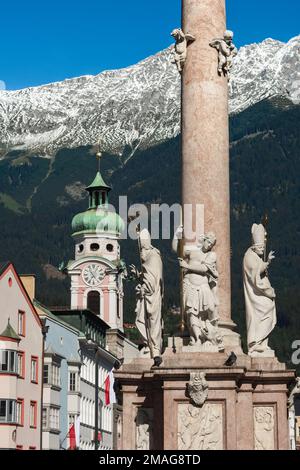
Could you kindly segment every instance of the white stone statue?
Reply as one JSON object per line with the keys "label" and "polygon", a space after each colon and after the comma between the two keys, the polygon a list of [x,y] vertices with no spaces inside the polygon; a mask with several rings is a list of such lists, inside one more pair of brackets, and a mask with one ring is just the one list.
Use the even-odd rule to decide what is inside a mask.
{"label": "white stone statue", "polygon": [[295,395],[300,395],[300,377],[296,377],[296,383],[292,389],[289,394],[288,403],[289,406],[292,406],[294,403],[294,399]]}
{"label": "white stone statue", "polygon": [[244,257],[243,266],[243,274],[246,314],[248,352],[250,356],[271,356],[275,354],[268,345],[269,336],[276,324],[276,315],[275,292],[270,283],[267,270],[271,262],[274,258],[274,252],[269,253],[266,263],[262,258],[265,252],[266,232],[263,225],[254,224],[252,228],[252,234],[253,244],[247,251]]}
{"label": "white stone statue", "polygon": [[144,229],[138,234],[141,264],[142,268],[140,273],[134,265],[130,265],[131,272],[139,282],[136,288],[137,297],[136,314],[136,325],[144,341],[147,346],[151,356],[154,360],[154,365],[159,366],[162,361],[163,336],[162,304],[164,288],[163,281],[163,266],[160,252],[152,246],[149,231]]}
{"label": "white stone statue", "polygon": [[[183,252],[184,259],[179,258],[180,265],[183,270],[183,287],[184,307],[186,320],[190,335],[190,345],[202,351],[212,351],[210,352],[224,351],[223,339],[220,333],[218,326],[219,315],[218,310],[219,303],[218,292],[218,284],[217,257],[216,253],[212,251],[216,243],[216,238],[214,233],[208,233],[199,240],[200,244],[192,247],[184,247]],[[174,251],[178,253],[178,246],[183,234],[183,228],[182,226],[177,229],[175,234],[172,247]]]}
{"label": "white stone statue", "polygon": [[233,59],[237,54],[237,49],[233,43],[233,37],[234,35],[232,31],[226,30],[223,38],[217,38],[213,40],[209,45],[214,48],[218,51],[218,73],[221,77],[222,74],[230,80],[230,73],[233,63]]}
{"label": "white stone statue", "polygon": [[181,29],[174,29],[171,34],[171,35],[175,40],[176,42],[174,50],[174,63],[176,63],[179,72],[181,73],[183,70],[184,66],[187,56],[187,50],[189,43],[193,42],[195,41],[195,37],[189,33],[185,34]]}

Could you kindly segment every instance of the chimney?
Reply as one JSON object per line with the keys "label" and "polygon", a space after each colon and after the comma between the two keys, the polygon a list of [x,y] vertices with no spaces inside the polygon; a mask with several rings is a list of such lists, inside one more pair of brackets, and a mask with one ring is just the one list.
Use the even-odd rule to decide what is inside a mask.
{"label": "chimney", "polygon": [[21,275],[20,277],[26,291],[32,302],[35,298],[35,291],[36,279],[35,275]]}

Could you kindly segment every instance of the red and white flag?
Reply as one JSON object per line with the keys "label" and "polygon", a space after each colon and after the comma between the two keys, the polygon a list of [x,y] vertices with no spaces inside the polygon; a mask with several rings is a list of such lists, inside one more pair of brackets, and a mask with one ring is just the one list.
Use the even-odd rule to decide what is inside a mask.
{"label": "red and white flag", "polygon": [[110,405],[110,376],[108,375],[106,379],[104,384],[105,400],[105,404],[106,406]]}
{"label": "red and white flag", "polygon": [[76,437],[75,428],[75,424],[73,423],[70,428],[69,431],[69,450],[76,450]]}
{"label": "red and white flag", "polygon": [[69,437],[69,450],[74,450],[79,449],[80,445],[80,417],[78,416],[77,415],[74,422],[71,426],[68,433]]}
{"label": "red and white flag", "polygon": [[115,393],[113,388],[114,382],[113,372],[111,371],[107,377],[104,384],[105,398],[105,405],[107,406],[116,403],[116,398]]}

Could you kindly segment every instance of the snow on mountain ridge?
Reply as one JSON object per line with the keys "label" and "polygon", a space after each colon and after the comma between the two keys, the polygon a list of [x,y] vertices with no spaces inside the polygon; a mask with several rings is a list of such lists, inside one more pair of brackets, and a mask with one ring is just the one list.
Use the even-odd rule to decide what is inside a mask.
{"label": "snow on mountain ridge", "polygon": [[[0,91],[0,155],[4,156],[9,150],[18,149],[45,156],[53,155],[61,148],[95,144],[101,139],[103,150],[122,155],[126,161],[138,148],[146,148],[174,137],[180,133],[180,77],[173,62],[173,45],[155,55],[145,59],[137,64],[123,69],[105,71],[95,76],[87,75],[41,86],[14,91]],[[254,43],[241,48],[235,60],[230,87],[230,113],[237,113],[268,97],[276,95],[289,97],[294,103],[300,103],[300,35],[285,43],[268,38],[259,44]]]}

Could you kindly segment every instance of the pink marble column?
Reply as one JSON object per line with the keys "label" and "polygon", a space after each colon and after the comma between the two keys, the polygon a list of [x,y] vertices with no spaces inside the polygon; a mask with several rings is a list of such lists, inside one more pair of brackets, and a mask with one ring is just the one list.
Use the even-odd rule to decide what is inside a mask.
{"label": "pink marble column", "polygon": [[[218,55],[216,50],[210,47],[209,43],[215,38],[222,37],[226,29],[225,0],[183,0],[183,32],[192,34],[197,39],[188,46],[187,58],[182,78],[182,193],[183,204],[191,204],[195,208],[197,204],[204,204],[204,232],[213,231],[217,237],[217,244],[216,248],[220,278],[219,292],[220,298],[220,315],[221,321],[230,323],[231,317],[230,256],[230,207],[229,184],[229,137],[228,114],[228,79],[217,74],[218,60]],[[193,229],[196,230],[195,215],[193,215]]]}

